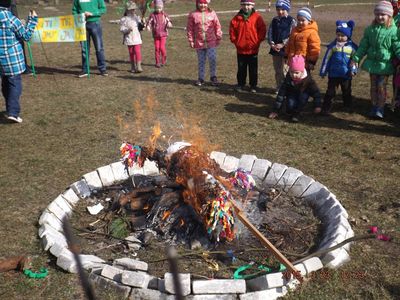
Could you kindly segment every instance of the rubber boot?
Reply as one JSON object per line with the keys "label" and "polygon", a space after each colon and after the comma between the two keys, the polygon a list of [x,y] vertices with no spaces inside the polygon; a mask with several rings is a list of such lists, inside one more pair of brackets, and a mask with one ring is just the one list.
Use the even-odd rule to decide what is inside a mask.
{"label": "rubber boot", "polygon": [[138,60],[137,65],[136,72],[139,73],[143,72],[143,70],[141,66],[141,62],[139,61]]}
{"label": "rubber boot", "polygon": [[129,72],[134,73],[136,72],[136,64],[133,62],[131,62],[131,71]]}

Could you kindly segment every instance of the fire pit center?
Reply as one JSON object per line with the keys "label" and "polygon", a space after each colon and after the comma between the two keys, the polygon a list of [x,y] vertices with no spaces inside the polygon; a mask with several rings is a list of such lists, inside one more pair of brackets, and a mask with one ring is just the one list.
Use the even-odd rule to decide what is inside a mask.
{"label": "fire pit center", "polygon": [[[154,182],[164,182],[167,192],[163,204],[166,209],[153,211],[153,218],[158,217],[155,223],[161,224],[170,218],[173,230],[183,228],[174,235],[167,235],[165,241],[183,243],[188,242],[191,247],[202,245],[203,249],[212,249],[213,245],[207,237],[207,233],[202,226],[201,220],[196,221],[196,214],[188,207],[179,207],[179,217],[171,218],[170,214],[179,199],[179,194],[171,182],[161,174],[155,163],[147,160],[141,168],[136,164],[127,171],[121,161],[100,168],[84,175],[82,179],[74,183],[63,193],[58,196],[45,210],[39,220],[40,227],[39,232],[45,250],[49,250],[57,259],[57,265],[69,272],[77,272],[77,267],[63,234],[61,221],[64,216],[71,216],[73,211],[78,212],[78,208],[84,204],[81,199],[95,203],[102,194],[102,202],[112,199],[113,190],[117,186],[128,192],[124,197],[132,197],[136,200],[128,199],[131,207],[140,212],[132,215],[137,228],[145,225],[149,218],[142,213],[147,210],[145,201],[155,195],[160,199],[159,188]],[[329,248],[354,235],[347,218],[347,212],[336,198],[325,186],[304,174],[299,170],[250,155],[242,155],[240,159],[221,152],[212,152],[209,157],[215,161],[226,173],[241,169],[251,173],[257,183],[258,192],[245,196],[251,205],[247,205],[246,214],[252,214],[252,220],[258,220],[257,227],[263,224],[258,205],[263,203],[273,203],[277,193],[282,193],[283,198],[278,201],[296,201],[299,208],[310,207],[309,223],[319,228],[319,239],[315,251]],[[96,284],[111,288],[126,298],[135,299],[161,299],[175,293],[171,274],[149,274],[148,262],[140,260],[145,256],[138,251],[127,251],[126,257],[113,257],[112,263],[92,254],[80,254],[84,268],[90,273],[89,278]],[[224,295],[230,299],[267,299],[273,299],[284,295],[291,288],[295,287],[300,282],[294,278],[287,280],[278,267],[276,272],[240,279],[223,279],[201,280],[195,269],[179,275],[185,297],[191,294],[195,297],[202,295]],[[312,257],[294,266],[304,276],[309,277],[310,273],[324,267],[336,268],[349,260],[349,244],[317,257]],[[132,182],[145,190],[149,187],[148,182],[152,182],[151,193],[144,197],[129,194],[132,190]],[[230,242],[237,245],[241,242],[249,246],[247,237],[243,229],[243,240]],[[134,238],[141,238],[136,243],[143,242],[143,236],[132,236],[131,247],[136,247]],[[151,231],[139,230],[137,234],[141,234]],[[269,255],[266,248],[263,256]],[[114,211],[122,207],[113,207]],[[223,247],[226,252],[230,247]],[[139,257],[133,257],[137,252]],[[123,250],[118,256],[124,254]],[[158,204],[157,208],[163,207]]]}

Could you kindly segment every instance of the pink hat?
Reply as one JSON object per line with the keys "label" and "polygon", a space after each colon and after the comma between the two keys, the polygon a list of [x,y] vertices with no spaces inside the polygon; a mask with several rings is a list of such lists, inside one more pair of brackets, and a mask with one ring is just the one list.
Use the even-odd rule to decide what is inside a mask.
{"label": "pink hat", "polygon": [[299,55],[294,55],[291,60],[289,66],[290,64],[290,70],[293,71],[299,71],[303,72],[305,68],[305,60],[303,56]]}
{"label": "pink hat", "polygon": [[199,4],[209,4],[210,1],[208,0],[196,0],[196,4],[198,5]]}
{"label": "pink hat", "polygon": [[163,0],[154,0],[154,6],[157,7],[163,7],[164,5],[164,4]]}
{"label": "pink hat", "polygon": [[394,13],[392,4],[388,1],[379,1],[376,5],[374,10],[374,14],[381,13],[387,15],[391,17],[393,17],[393,13]]}
{"label": "pink hat", "polygon": [[241,0],[241,3],[239,4],[244,5],[250,5],[254,6],[255,5],[255,1],[249,0]]}

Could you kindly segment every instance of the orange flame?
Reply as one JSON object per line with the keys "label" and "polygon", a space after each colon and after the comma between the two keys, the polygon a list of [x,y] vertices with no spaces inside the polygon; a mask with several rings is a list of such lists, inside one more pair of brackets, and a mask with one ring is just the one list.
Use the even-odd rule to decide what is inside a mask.
{"label": "orange flame", "polygon": [[162,218],[162,221],[164,221],[170,216],[171,212],[167,210],[168,211],[164,211]]}

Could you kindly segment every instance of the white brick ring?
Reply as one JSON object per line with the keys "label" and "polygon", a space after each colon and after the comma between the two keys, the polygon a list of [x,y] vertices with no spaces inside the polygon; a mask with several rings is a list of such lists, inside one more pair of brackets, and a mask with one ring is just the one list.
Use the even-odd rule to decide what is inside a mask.
{"label": "white brick ring", "polygon": [[[322,184],[305,175],[297,169],[263,159],[258,159],[253,155],[242,155],[240,159],[221,152],[212,152],[210,156],[227,172],[231,172],[239,168],[251,172],[258,185],[265,189],[272,187],[280,188],[290,196],[299,197],[312,207],[315,215],[321,220],[324,225],[321,241],[316,251],[332,247],[355,235],[348,221],[347,212],[333,194]],[[93,191],[122,182],[137,174],[148,176],[159,175],[159,171],[154,162],[146,161],[143,168],[135,166],[129,169],[129,176],[121,162],[116,162],[84,175],[82,179],[74,183],[48,205],[39,220],[39,233],[44,249],[50,251],[57,259],[57,265],[66,271],[76,273],[76,265],[63,233],[61,220],[66,216],[71,215],[74,207],[80,199],[90,196]],[[83,266],[90,273],[89,277],[94,283],[113,290],[123,298],[136,299],[174,299],[174,291],[171,273],[166,273],[163,279],[154,277],[147,273],[148,267],[147,263],[129,258],[114,259],[113,266],[106,264],[104,260],[94,255],[80,255]],[[285,280],[281,272],[264,275],[250,280],[217,279],[213,280],[191,280],[190,274],[180,274],[182,289],[185,296],[191,295],[191,299],[239,299],[243,300],[252,299],[275,299],[286,294],[289,288],[293,288],[300,283],[295,279]],[[350,244],[327,253],[319,257],[313,257],[295,266],[303,276],[310,276],[310,273],[324,267],[337,268],[351,259],[349,253]]]}

